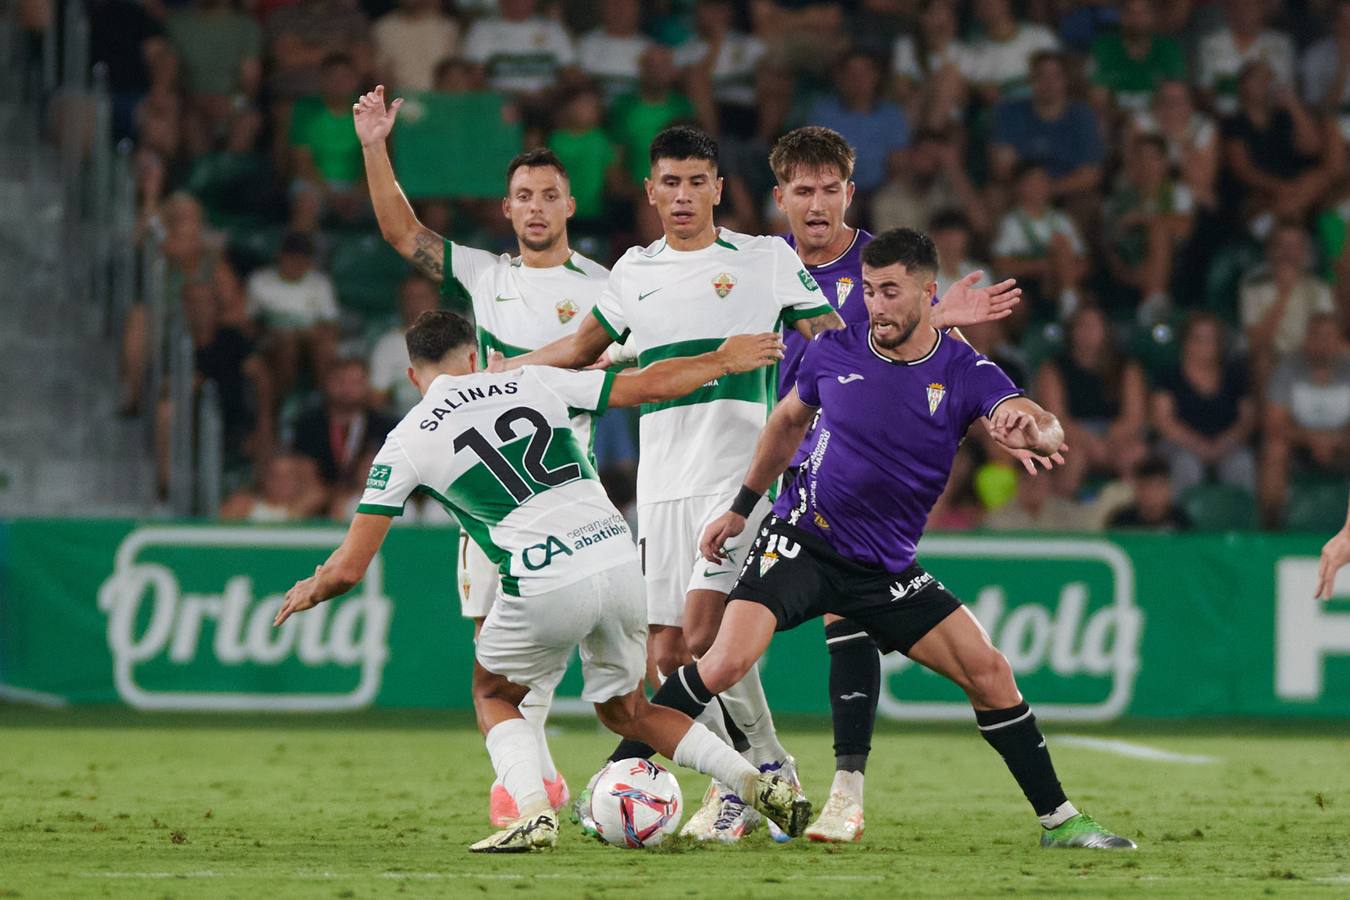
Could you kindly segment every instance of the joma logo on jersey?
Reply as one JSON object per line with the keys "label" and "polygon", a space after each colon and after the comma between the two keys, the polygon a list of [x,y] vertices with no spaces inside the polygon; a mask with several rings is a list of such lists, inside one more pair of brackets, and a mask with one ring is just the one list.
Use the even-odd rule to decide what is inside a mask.
{"label": "joma logo on jersey", "polygon": [[571,299],[565,299],[556,304],[555,309],[560,323],[565,324],[572,320],[577,314],[579,310],[576,304]]}
{"label": "joma logo on jersey", "polygon": [[[273,628],[272,622],[296,576],[329,554],[345,535],[338,529],[178,527],[147,527],[132,532],[117,549],[113,571],[98,589],[98,607],[107,617],[107,643],[111,653],[115,688],[123,701],[140,709],[199,710],[339,710],[367,707],[378,694],[387,657],[392,604],[383,591],[383,557],[375,555],[359,589]],[[307,686],[303,693],[294,691],[297,682]]]}

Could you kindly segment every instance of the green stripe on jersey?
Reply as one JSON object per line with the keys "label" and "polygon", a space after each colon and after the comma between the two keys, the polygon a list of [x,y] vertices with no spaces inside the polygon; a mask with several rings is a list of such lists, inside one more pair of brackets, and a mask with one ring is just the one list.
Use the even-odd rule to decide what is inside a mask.
{"label": "green stripe on jersey", "polygon": [[443,241],[443,276],[440,286],[440,298],[462,306],[472,309],[472,299],[468,288],[454,275],[452,262],[453,258],[452,241],[446,237]]}
{"label": "green stripe on jersey", "polygon": [[503,341],[485,328],[479,326],[477,330],[480,352],[480,364],[486,366],[489,352],[495,350],[500,352],[508,358],[524,355],[533,351]]}
{"label": "green stripe on jersey", "polygon": [[391,506],[375,504],[360,503],[357,508],[356,513],[396,517],[400,516],[404,510],[402,506]]}
{"label": "green stripe on jersey", "polygon": [[[496,525],[531,498],[519,502],[483,462],[477,462],[451,484],[445,491],[446,500],[463,513],[486,526]],[[580,478],[598,481],[598,476],[570,427],[552,429],[552,437],[543,456],[543,467],[552,470],[575,464],[580,470]],[[553,489],[532,479],[527,472],[523,462],[524,452],[535,436],[531,433],[495,448],[531,491],[530,497]]]}
{"label": "green stripe on jersey", "polygon": [[630,333],[630,329],[620,333],[610,324],[597,305],[591,309],[591,313],[599,322],[611,338],[613,340],[618,343],[623,343],[627,338]]}
{"label": "green stripe on jersey", "polygon": [[446,497],[426,485],[422,485],[416,490],[434,498],[451,517],[458,521],[463,529],[497,567],[502,572],[509,568],[511,554],[493,541],[488,527],[471,516],[466,510],[459,507]]}
{"label": "green stripe on jersey", "polygon": [[804,319],[827,314],[835,310],[827,304],[823,304],[819,306],[805,309],[786,308],[782,310],[781,319],[788,324]]}
{"label": "green stripe on jersey", "polygon": [[[777,365],[773,365],[744,373],[725,375],[683,397],[674,400],[641,404],[640,414],[645,415],[665,409],[711,402],[717,400],[739,400],[763,404],[770,409],[774,403]],[[722,345],[722,338],[682,341],[641,351],[638,362],[641,367],[665,359],[693,356],[716,350]]]}

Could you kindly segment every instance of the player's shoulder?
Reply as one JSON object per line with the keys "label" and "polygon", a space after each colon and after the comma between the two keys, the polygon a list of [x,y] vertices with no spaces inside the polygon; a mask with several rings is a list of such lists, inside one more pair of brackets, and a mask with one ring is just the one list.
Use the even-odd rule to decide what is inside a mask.
{"label": "player's shoulder", "polygon": [[610,273],[609,269],[578,252],[574,251],[569,258],[563,265],[564,269],[576,275],[603,281],[607,279]]}
{"label": "player's shoulder", "polygon": [[715,245],[731,251],[752,253],[775,253],[785,251],[796,254],[781,235],[750,235],[719,227]]}
{"label": "player's shoulder", "polygon": [[847,354],[858,349],[867,347],[867,334],[871,324],[866,321],[852,324],[842,329],[830,329],[822,331],[814,336],[807,348],[807,352],[817,356],[841,353]]}

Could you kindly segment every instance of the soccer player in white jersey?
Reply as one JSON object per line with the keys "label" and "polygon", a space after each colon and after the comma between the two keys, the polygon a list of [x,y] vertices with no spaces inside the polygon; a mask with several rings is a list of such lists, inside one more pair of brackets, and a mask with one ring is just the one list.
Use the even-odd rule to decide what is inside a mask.
{"label": "soccer player in white jersey", "polygon": [[[806,338],[844,325],[796,254],[779,237],[751,237],[716,228],[712,212],[720,198],[716,143],[696,129],[678,126],[662,132],[652,143],[648,197],[663,222],[665,237],[646,248],[632,248],[614,268],[609,285],[589,318],[571,335],[519,361],[570,366],[586,365],[612,341],[628,337],[641,362],[694,352],[716,339],[749,327],[772,327],[775,321],[787,322]],[[638,484],[639,544],[644,553],[654,660],[664,675],[712,645],[739,564],[740,546],[720,565],[710,565],[697,556],[698,524],[716,515],[716,503],[731,501],[739,487],[727,471],[747,456],[775,398],[774,378],[746,378],[709,385],[678,403],[643,407]],[[749,739],[754,762],[769,768],[792,763],[776,738],[756,669],[721,698],[728,713]],[[734,841],[754,825],[754,816],[736,796],[713,789],[685,831],[700,837]],[[964,283],[935,310],[946,327],[981,320],[1016,302],[1016,291],[974,290]],[[704,722],[714,727],[719,713],[713,704]],[[767,506],[762,501],[752,515],[761,518]]]}
{"label": "soccer player in white jersey", "polygon": [[[426,275],[441,284],[442,297],[467,296],[474,312],[480,360],[493,350],[513,357],[575,331],[604,288],[609,273],[604,267],[570,249],[566,222],[576,209],[562,162],[549,150],[526,151],[511,162],[507,171],[507,194],[502,203],[503,215],[511,221],[518,240],[519,255],[496,254],[454,243],[421,224],[396,181],[385,144],[403,100],[397,99],[386,107],[382,85],[354,103],[355,128],[363,149],[370,193],[382,234],[394,248]],[[476,635],[490,609],[497,590],[497,570],[464,532],[460,539],[459,586],[462,614],[474,620]],[[537,728],[550,794],[558,808],[568,801],[567,783],[554,766],[543,731],[552,697],[541,695],[528,697],[523,707],[527,719]],[[498,783],[490,791],[489,818],[499,826],[517,817],[508,792]],[[572,422],[580,443],[590,452],[593,417],[580,412]]]}
{"label": "soccer player in white jersey", "polygon": [[[664,237],[646,248],[631,248],[614,267],[605,291],[576,332],[536,352],[504,362],[508,366],[530,363],[579,367],[592,363],[612,341],[624,341],[642,363],[705,352],[733,333],[773,330],[786,321],[808,337],[841,323],[798,258],[781,238],[748,236],[715,227],[712,214],[721,194],[716,142],[698,129],[677,125],[660,133],[650,145],[651,176],[646,183],[648,198],[662,220]],[[711,645],[739,565],[738,546],[723,564],[708,564],[697,555],[697,540],[703,526],[731,501],[740,485],[734,472],[744,464],[775,400],[776,378],[772,369],[717,379],[677,401],[642,406],[637,494],[639,542],[647,583],[651,652],[658,670],[667,674]],[[793,765],[778,739],[756,670],[720,698],[730,719],[744,734],[751,760],[768,772]],[[732,788],[714,784],[683,831],[702,839],[737,840],[759,820]],[[702,721],[717,730],[722,712],[715,703]],[[755,515],[768,513],[767,497]]]}
{"label": "soccer player in white jersey", "polygon": [[352,589],[361,579],[397,515],[413,492],[425,492],[444,504],[500,569],[500,592],[478,637],[473,684],[475,710],[495,770],[521,812],[515,822],[469,848],[476,852],[518,852],[553,847],[557,841],[557,815],[548,798],[535,734],[518,709],[528,691],[550,693],[560,681],[572,652],[580,647],[585,699],[594,703],[603,724],[628,739],[644,741],[667,757],[721,779],[791,834],[801,834],[810,818],[810,804],[793,782],[777,773],[763,773],[702,726],[675,710],[649,705],[641,688],[646,668],[646,607],[640,563],[623,517],[609,501],[569,421],[572,408],[602,412],[607,405],[670,402],[704,384],[764,368],[783,356],[778,334],[738,335],[697,356],[664,360],[622,376],[597,370],[578,372],[533,366],[502,373],[479,372],[473,328],[454,312],[425,312],[408,332],[409,376],[424,397],[388,436],[368,475],[366,491],[341,546],[310,576],[291,588],[274,622],[279,627],[292,615]]}

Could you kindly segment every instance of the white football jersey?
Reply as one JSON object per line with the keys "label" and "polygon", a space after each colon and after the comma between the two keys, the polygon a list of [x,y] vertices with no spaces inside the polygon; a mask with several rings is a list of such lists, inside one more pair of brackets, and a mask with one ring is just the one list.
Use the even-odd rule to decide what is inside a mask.
{"label": "white football jersey", "polygon": [[[833,311],[795,252],[778,236],[749,236],[720,229],[716,242],[698,251],[678,251],[668,247],[664,238],[647,247],[630,249],[614,267],[606,288],[592,312],[617,342],[628,338],[641,366],[666,358],[696,355],[715,349],[730,335],[778,331],[783,324]],[[776,369],[772,367],[714,380],[684,398],[641,406],[638,502],[647,503],[734,491],[745,475],[758,437],[776,397]]]}
{"label": "white football jersey", "polygon": [[[541,268],[523,266],[520,258],[476,249],[446,240],[444,249],[445,271],[440,293],[447,298],[458,292],[468,297],[474,316],[478,337],[480,364],[485,366],[489,352],[496,350],[508,357],[523,355],[575,331],[604,290],[610,272],[602,266],[574,251],[563,265]],[[574,424],[588,452],[592,441],[591,416],[581,415]]]}
{"label": "white football jersey", "polygon": [[637,561],[637,552],[624,518],[611,503],[569,421],[576,411],[604,412],[613,382],[613,373],[526,366],[510,372],[437,377],[423,399],[388,435],[370,470],[358,513],[398,516],[412,493],[426,493],[441,503],[500,570],[502,592],[514,596],[535,597],[616,565]]}

